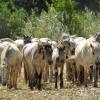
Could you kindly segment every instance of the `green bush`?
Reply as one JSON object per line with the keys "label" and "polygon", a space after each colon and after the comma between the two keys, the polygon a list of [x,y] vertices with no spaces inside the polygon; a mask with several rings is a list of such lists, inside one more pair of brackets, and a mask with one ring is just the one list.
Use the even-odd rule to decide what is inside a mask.
{"label": "green bush", "polygon": [[99,12],[96,16],[94,12],[93,14],[93,12],[88,10],[87,8],[82,14],[84,17],[84,30],[83,28],[84,32],[83,34],[84,34],[88,37],[90,35],[92,35],[99,31],[100,31],[100,14]]}
{"label": "green bush", "polygon": [[[7,22],[10,15],[10,11],[7,7],[7,4],[5,3],[1,3],[1,0],[0,3],[0,36],[1,38],[4,37],[9,36],[9,28],[7,26]],[[6,35],[7,36],[5,36],[5,35]]]}
{"label": "green bush", "polygon": [[92,34],[93,34],[98,31],[100,31],[100,14],[96,15],[91,11],[90,12],[87,8],[85,11],[79,12],[74,11],[71,16],[70,19],[68,14],[66,11],[65,13],[62,11],[56,11],[54,7],[52,7],[50,8],[48,13],[42,12],[40,17],[39,15],[39,17],[35,16],[34,11],[33,12],[31,16],[29,17],[28,18],[27,23],[26,21],[25,26],[22,30],[22,33],[26,33],[31,34],[35,37],[48,37],[54,40],[57,40],[63,31],[64,32],[69,32],[71,34],[77,34],[79,36],[87,37]]}
{"label": "green bush", "polygon": [[76,34],[80,36],[87,37],[90,35],[91,35],[99,31],[100,31],[100,15],[98,14],[99,15],[95,15],[91,10],[90,12],[87,8],[86,10],[79,13],[79,12],[74,14],[71,21],[72,22],[72,26],[71,30],[73,34]]}
{"label": "green bush", "polygon": [[19,9],[21,10],[17,10],[10,15],[8,21],[8,27],[10,31],[10,35],[13,39],[14,38],[17,36],[23,36],[24,33],[21,33],[22,29],[25,25],[26,22],[25,21],[27,18],[27,14],[24,9]]}
{"label": "green bush", "polygon": [[71,34],[76,34],[79,36],[87,37],[99,31],[100,31],[100,13],[95,14],[95,13],[87,9],[87,8],[83,11],[77,11],[76,8],[77,3],[76,0],[54,0],[53,4],[49,9],[47,14],[45,11],[42,11],[40,16],[36,16],[35,13],[34,9],[32,10],[32,14],[30,15],[26,12],[24,8],[18,8],[14,5],[12,0],[8,1],[4,1],[0,0],[0,36],[4,37],[4,35],[10,36],[11,38],[15,38],[18,36],[23,36],[23,34],[30,34],[34,36],[32,37],[48,37],[54,40],[58,40],[62,32],[68,32]]}
{"label": "green bush", "polygon": [[35,37],[48,37],[52,39],[57,40],[58,36],[59,38],[60,33],[64,32],[62,31],[67,31],[67,28],[64,27],[63,23],[60,22],[57,17],[58,17],[59,13],[57,12],[56,11],[53,7],[51,7],[48,13],[48,15],[46,12],[42,12],[40,17],[37,17],[34,15],[34,11],[32,14],[28,19],[27,23],[26,23],[24,28],[23,29],[24,34],[25,33],[29,33],[33,35]]}
{"label": "green bush", "polygon": [[82,36],[87,37],[92,34],[93,34],[98,31],[100,31],[100,16],[99,12],[96,16],[95,13],[91,11],[86,8],[84,11],[77,11],[76,8],[77,3],[76,0],[62,0],[64,1],[60,0],[55,0],[54,5],[55,8],[58,13],[59,11],[60,15],[59,14],[58,19],[64,26],[68,28],[68,32],[71,34],[77,34],[78,36]]}

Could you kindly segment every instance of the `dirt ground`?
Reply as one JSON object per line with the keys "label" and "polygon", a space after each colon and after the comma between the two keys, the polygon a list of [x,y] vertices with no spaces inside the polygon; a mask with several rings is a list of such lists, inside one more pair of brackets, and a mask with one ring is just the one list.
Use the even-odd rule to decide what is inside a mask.
{"label": "dirt ground", "polygon": [[65,81],[64,82],[64,89],[55,89],[54,87],[54,83],[47,83],[43,84],[43,88],[42,86],[43,89],[40,91],[36,90],[30,91],[32,90],[28,89],[28,86],[21,80],[19,80],[18,83],[18,89],[16,90],[12,89],[12,90],[7,89],[7,87],[4,87],[0,86],[0,100],[100,100],[100,83],[98,88],[93,88],[93,85],[89,85],[86,89],[84,86],[77,86],[72,84]]}

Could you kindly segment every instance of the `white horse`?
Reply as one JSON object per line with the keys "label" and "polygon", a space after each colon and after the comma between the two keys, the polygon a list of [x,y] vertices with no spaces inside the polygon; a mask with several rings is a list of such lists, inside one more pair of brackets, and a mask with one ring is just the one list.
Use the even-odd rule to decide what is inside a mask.
{"label": "white horse", "polygon": [[97,84],[96,80],[97,82],[96,77],[96,64],[95,63],[100,61],[100,47],[98,43],[91,42],[87,41],[81,41],[77,46],[75,50],[75,56],[73,56],[70,58],[68,59],[71,60],[75,60],[77,69],[78,80],[81,81],[79,80],[80,74],[80,65],[84,67],[84,83],[86,87],[87,85],[87,80],[90,68],[91,64],[92,66],[93,64],[94,74],[95,79],[94,86],[97,86]]}
{"label": "white horse", "polygon": [[21,69],[22,63],[22,55],[18,48],[14,45],[16,44],[11,43],[7,45],[3,50],[1,54],[1,68],[6,68],[7,70],[5,71],[9,71],[4,73],[8,73],[7,76],[8,79],[6,83],[7,84],[9,88],[13,88],[11,87],[17,88],[17,78],[19,73]]}
{"label": "white horse", "polygon": [[42,75],[44,71],[45,66],[48,66],[48,64],[51,64],[52,58],[52,45],[48,43],[43,43],[41,41],[37,42],[36,42],[25,45],[23,49],[24,66],[25,70],[25,75],[26,83],[28,80],[29,84],[29,86],[32,90],[35,85],[36,87],[36,83],[39,90],[41,89],[41,83]]}

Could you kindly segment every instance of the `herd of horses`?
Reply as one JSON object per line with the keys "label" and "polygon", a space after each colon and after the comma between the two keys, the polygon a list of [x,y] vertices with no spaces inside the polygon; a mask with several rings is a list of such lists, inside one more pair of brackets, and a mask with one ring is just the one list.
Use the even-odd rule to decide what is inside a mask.
{"label": "herd of horses", "polygon": [[[85,38],[67,34],[62,34],[58,41],[52,41],[51,39],[47,38],[33,38],[30,36],[24,36],[24,38],[13,40],[9,38],[4,38],[0,39],[0,84],[4,86],[6,86],[10,89],[13,88],[17,89],[17,80],[21,73],[24,74],[25,83],[28,84],[29,88],[32,90],[35,88],[41,90],[41,83],[49,80],[49,82],[51,81],[54,76],[55,84],[55,88],[58,88],[58,78],[60,81],[60,88],[64,87],[63,77],[64,71],[64,67],[66,67],[66,75],[67,80],[72,82],[74,83],[83,84],[87,87],[88,82],[94,82],[94,87],[97,87],[98,85],[100,73],[100,66],[99,68],[100,62],[100,34],[99,32],[92,36],[87,39]],[[21,72],[22,68],[24,69],[24,73]]]}

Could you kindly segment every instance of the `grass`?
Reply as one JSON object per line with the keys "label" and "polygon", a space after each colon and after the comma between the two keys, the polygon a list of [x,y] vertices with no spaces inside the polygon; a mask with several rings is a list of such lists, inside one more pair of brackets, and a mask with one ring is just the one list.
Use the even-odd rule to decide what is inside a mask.
{"label": "grass", "polygon": [[78,86],[74,84],[72,84],[69,82],[65,81],[64,84],[64,88],[62,89],[55,89],[54,87],[54,83],[47,83],[43,84],[43,88],[42,91],[35,90],[31,91],[24,82],[23,80],[18,80],[18,90],[10,89],[12,90],[7,89],[6,87],[2,87],[1,85],[0,90],[0,100],[14,100],[12,99],[17,100],[100,100],[99,97],[100,99],[100,88],[93,88],[93,86],[90,86],[86,88],[83,86]]}

